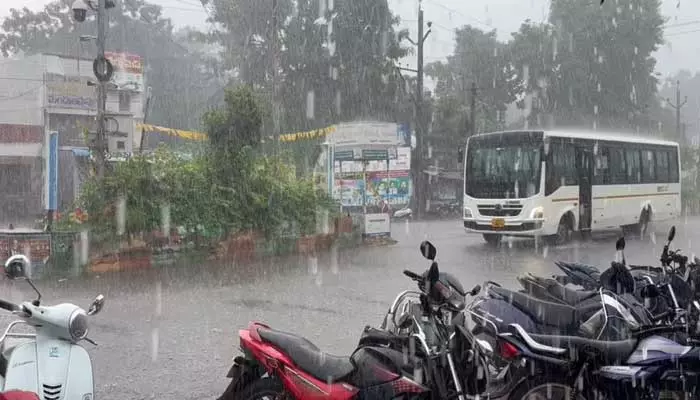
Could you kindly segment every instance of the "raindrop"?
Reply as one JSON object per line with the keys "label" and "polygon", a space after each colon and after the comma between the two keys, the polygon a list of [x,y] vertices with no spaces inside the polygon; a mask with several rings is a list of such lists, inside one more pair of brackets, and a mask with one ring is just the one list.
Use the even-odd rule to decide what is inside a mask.
{"label": "raindrop", "polygon": [[558,53],[558,41],[557,37],[553,37],[552,46],[552,61],[555,61],[557,57]]}
{"label": "raindrop", "polygon": [[311,90],[307,92],[306,101],[306,118],[310,120],[313,120],[315,115],[315,94],[313,90]]}
{"label": "raindrop", "polygon": [[159,346],[159,328],[156,327],[152,329],[151,336],[151,349],[150,347],[151,358],[152,362],[156,362],[158,358]]}
{"label": "raindrop", "polygon": [[120,196],[117,203],[116,217],[117,221],[116,220],[117,226],[117,232],[119,236],[123,235],[125,231],[126,209],[126,196]]}

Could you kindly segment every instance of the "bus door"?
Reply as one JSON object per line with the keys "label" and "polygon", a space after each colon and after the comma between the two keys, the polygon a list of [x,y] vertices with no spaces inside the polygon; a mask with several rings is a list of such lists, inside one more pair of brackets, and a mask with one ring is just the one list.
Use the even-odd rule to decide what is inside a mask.
{"label": "bus door", "polygon": [[576,146],[576,167],[578,176],[579,198],[579,231],[590,231],[592,223],[592,188],[594,169],[594,158],[592,149],[582,146]]}

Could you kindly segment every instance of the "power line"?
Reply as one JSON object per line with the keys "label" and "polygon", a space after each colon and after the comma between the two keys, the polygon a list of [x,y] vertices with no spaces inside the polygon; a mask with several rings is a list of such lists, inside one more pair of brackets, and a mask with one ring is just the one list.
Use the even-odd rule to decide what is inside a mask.
{"label": "power line", "polygon": [[676,36],[688,34],[692,33],[696,33],[700,32],[700,29],[694,29],[696,30],[683,31],[679,32],[675,32],[668,34],[663,35],[667,37],[672,36]]}
{"label": "power line", "polygon": [[444,5],[440,3],[435,0],[424,0],[424,1],[437,6],[449,12],[462,16],[462,17],[490,28],[493,28],[492,24],[482,21],[450,7]]}

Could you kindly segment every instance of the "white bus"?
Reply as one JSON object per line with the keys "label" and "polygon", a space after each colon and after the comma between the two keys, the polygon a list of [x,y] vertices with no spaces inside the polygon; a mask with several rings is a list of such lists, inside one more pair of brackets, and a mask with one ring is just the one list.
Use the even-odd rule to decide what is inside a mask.
{"label": "white bus", "polygon": [[465,152],[463,221],[466,232],[481,233],[488,244],[497,244],[503,236],[546,237],[558,245],[570,240],[573,232],[587,233],[591,231],[625,228],[635,228],[644,235],[650,222],[677,218],[681,212],[680,156],[678,143],[616,134],[545,131],[511,131],[476,135],[469,138]]}

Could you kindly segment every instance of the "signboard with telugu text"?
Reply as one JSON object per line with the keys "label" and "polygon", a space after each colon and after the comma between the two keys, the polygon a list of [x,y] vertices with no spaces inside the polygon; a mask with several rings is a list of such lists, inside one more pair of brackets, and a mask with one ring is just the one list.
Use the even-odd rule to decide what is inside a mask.
{"label": "signboard with telugu text", "polygon": [[45,77],[46,79],[46,103],[49,108],[62,108],[88,110],[97,110],[97,98],[95,88],[88,85],[88,79],[78,77],[47,73]]}

